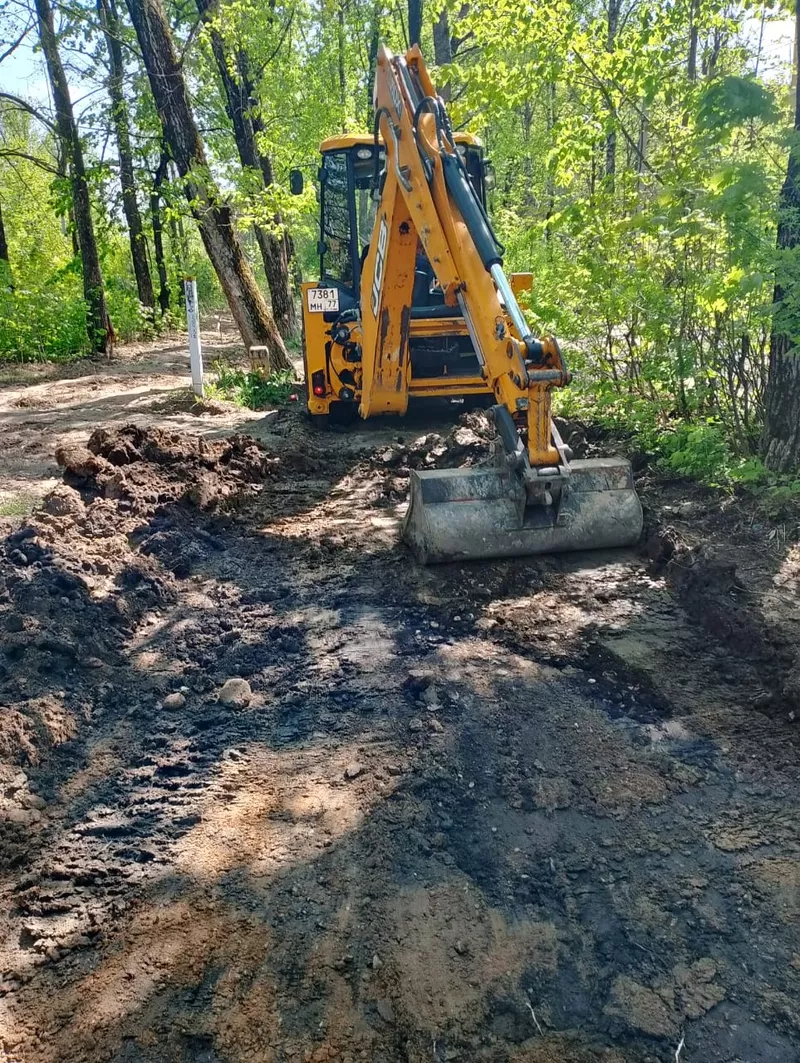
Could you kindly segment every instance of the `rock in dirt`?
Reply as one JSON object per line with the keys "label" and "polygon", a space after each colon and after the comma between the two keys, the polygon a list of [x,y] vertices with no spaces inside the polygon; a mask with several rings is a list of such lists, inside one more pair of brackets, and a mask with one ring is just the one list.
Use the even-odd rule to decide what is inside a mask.
{"label": "rock in dirt", "polygon": [[377,1001],[376,1006],[379,1015],[386,1023],[394,1023],[394,1012],[392,1004],[390,1000],[384,998]]}
{"label": "rock in dirt", "polygon": [[429,686],[423,691],[422,698],[423,702],[430,708],[438,707],[439,703],[439,697],[437,688],[434,686]]}
{"label": "rock in dirt", "polygon": [[403,684],[403,688],[413,695],[420,695],[431,685],[433,678],[429,672],[415,670],[409,672]]}
{"label": "rock in dirt", "polygon": [[74,489],[63,483],[52,490],[44,500],[44,508],[47,513],[53,516],[78,518],[84,514],[85,507],[79,493]]}
{"label": "rock in dirt", "polygon": [[352,762],[347,765],[344,771],[344,777],[348,780],[353,780],[362,774],[366,768],[361,762]]}
{"label": "rock in dirt", "polygon": [[221,704],[233,708],[242,708],[248,706],[252,698],[252,693],[250,685],[247,681],[240,678],[234,677],[227,680],[219,691],[218,699]]}
{"label": "rock in dirt", "polygon": [[673,559],[679,547],[685,548],[675,530],[669,527],[656,529],[647,540],[646,549],[648,558],[655,569],[664,566]]}
{"label": "rock in dirt", "polygon": [[40,813],[36,810],[20,808],[7,808],[0,812],[0,819],[4,819],[7,822],[22,826],[29,826],[33,823],[38,821],[41,817]]}
{"label": "rock in dirt", "polygon": [[631,1028],[656,1037],[674,1037],[678,1031],[678,1024],[665,1003],[655,991],[639,983],[627,976],[621,975],[615,979],[612,988],[612,1002],[605,1008],[606,1014],[617,1016]]}
{"label": "rock in dirt", "polygon": [[725,988],[713,981],[717,973],[717,966],[711,957],[703,957],[689,967],[678,965],[673,970],[676,985],[675,990],[685,1016],[694,1019],[698,1018],[724,999],[726,995]]}
{"label": "rock in dirt", "polygon": [[186,698],[181,692],[175,692],[166,696],[163,700],[162,704],[164,709],[171,710],[178,710],[184,707],[186,703]]}

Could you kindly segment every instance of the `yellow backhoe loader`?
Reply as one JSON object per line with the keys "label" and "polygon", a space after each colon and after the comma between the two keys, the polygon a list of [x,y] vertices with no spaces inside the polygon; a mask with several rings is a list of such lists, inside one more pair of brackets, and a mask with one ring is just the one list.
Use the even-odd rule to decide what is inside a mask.
{"label": "yellow backhoe loader", "polygon": [[627,461],[616,459],[572,460],[551,418],[551,389],[569,382],[569,374],[555,338],[534,338],[515,297],[530,275],[505,276],[501,248],[486,213],[486,185],[491,172],[478,139],[454,132],[416,45],[402,58],[381,47],[376,65],[374,136],[344,136],[324,141],[319,175],[321,204],[320,281],[302,286],[305,357],[309,413],[316,418],[406,413],[410,398],[442,396],[491,405],[499,439],[494,464],[475,468],[412,472],[409,507],[401,533],[422,563],[622,546],[634,543],[641,534],[642,512]]}

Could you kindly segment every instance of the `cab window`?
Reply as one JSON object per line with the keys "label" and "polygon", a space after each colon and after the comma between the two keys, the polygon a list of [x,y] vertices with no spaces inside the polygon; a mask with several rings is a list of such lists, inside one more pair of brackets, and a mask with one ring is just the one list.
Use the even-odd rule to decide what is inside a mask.
{"label": "cab window", "polygon": [[351,246],[350,205],[348,191],[348,161],[346,152],[332,152],[325,155],[323,170],[321,214],[322,218],[321,270],[322,280],[334,280],[348,286],[353,285],[353,268]]}
{"label": "cab window", "polygon": [[[377,202],[373,195],[373,185],[375,168],[374,161],[374,148],[365,146],[355,150],[353,160],[358,238],[358,251],[362,256],[371,239],[377,208]],[[384,169],[384,149],[379,147],[378,174]]]}

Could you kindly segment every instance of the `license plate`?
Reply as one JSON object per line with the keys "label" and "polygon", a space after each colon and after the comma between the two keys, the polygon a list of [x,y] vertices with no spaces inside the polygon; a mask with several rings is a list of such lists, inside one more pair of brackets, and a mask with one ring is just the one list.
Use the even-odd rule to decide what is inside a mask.
{"label": "license plate", "polygon": [[329,288],[320,287],[307,290],[308,304],[308,309],[310,313],[315,313],[338,312],[339,308],[339,292],[338,288],[332,287]]}

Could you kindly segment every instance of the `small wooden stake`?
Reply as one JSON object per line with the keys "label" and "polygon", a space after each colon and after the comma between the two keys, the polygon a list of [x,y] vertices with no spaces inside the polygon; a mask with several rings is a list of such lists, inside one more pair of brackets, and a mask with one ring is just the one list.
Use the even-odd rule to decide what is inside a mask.
{"label": "small wooden stake", "polygon": [[254,373],[258,373],[264,377],[268,377],[270,373],[270,361],[268,348],[265,346],[254,346],[249,347],[249,351],[251,370]]}

